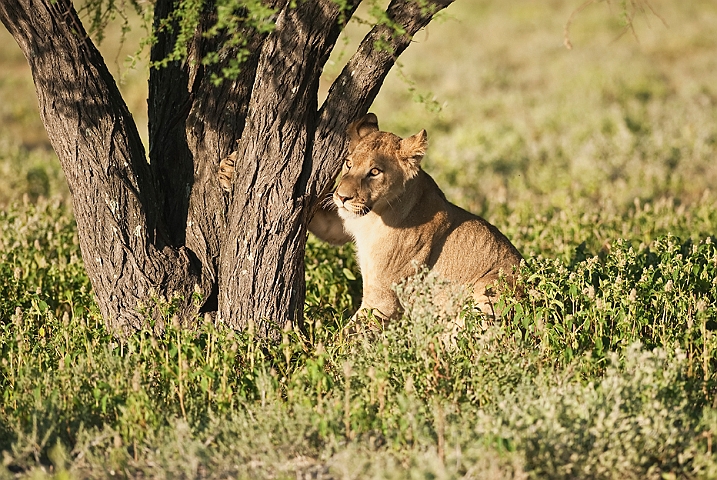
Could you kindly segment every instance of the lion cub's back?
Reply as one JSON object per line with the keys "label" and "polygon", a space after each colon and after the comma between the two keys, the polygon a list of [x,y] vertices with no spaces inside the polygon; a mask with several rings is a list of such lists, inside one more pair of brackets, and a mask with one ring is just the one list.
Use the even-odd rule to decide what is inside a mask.
{"label": "lion cub's back", "polygon": [[522,257],[518,251],[507,238],[494,226],[484,219],[446,201],[446,209],[450,219],[451,227],[446,234],[443,239],[438,239],[438,244],[434,248],[432,263],[434,269],[447,279],[465,284],[475,284],[487,279],[496,277],[500,271],[510,276],[516,266],[520,264]]}

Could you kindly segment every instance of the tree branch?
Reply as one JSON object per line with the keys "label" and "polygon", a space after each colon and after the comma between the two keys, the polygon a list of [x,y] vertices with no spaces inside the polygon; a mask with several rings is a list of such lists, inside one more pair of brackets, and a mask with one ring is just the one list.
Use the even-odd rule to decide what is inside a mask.
{"label": "tree branch", "polygon": [[[190,110],[192,101],[189,66],[187,62],[173,61],[162,67],[150,67],[148,101],[149,139],[149,155],[151,168],[157,183],[158,199],[161,203],[159,207],[166,230],[165,234],[170,244],[177,246],[185,244],[185,232],[189,199],[188,186],[192,184],[193,172],[192,156],[187,146],[185,123]],[[157,40],[151,47],[150,59],[152,63],[163,61],[173,50],[177,38],[176,25],[172,28],[160,28],[171,16],[176,6],[175,0],[159,0],[155,3],[153,28]]]}
{"label": "tree branch", "polygon": [[[304,297],[303,263],[306,211],[305,185],[309,177],[312,145],[316,118],[319,76],[342,27],[339,19],[349,17],[359,2],[349,2],[348,16],[334,0],[313,0],[285,7],[278,16],[276,28],[263,44],[244,130],[237,148],[237,164],[232,200],[227,218],[227,228],[221,251],[219,309],[221,318],[240,328],[252,318],[259,330],[271,335],[274,328],[267,318],[281,326],[301,318]],[[272,290],[275,296],[269,301],[257,293]]]}
{"label": "tree branch", "polygon": [[[429,23],[436,13],[450,5],[453,0],[438,0],[423,2],[411,0],[392,0],[386,12],[393,25],[377,24],[364,38],[359,47],[332,85],[320,111],[313,152],[313,169],[311,178],[307,185],[314,189],[310,192],[314,205],[321,195],[331,188],[341,166],[342,158],[326,155],[335,150],[332,145],[345,144],[345,130],[350,122],[365,114],[376,96],[385,78],[399,56],[410,44],[414,35]],[[397,33],[396,27],[401,27],[405,33],[401,34]]]}
{"label": "tree branch", "polygon": [[[268,35],[249,26],[241,27],[241,34],[246,42],[245,48],[251,52],[241,65],[241,70],[236,79],[226,79],[218,85],[212,82],[212,76],[222,77],[223,71],[240,47],[224,48],[221,62],[204,66],[201,61],[206,52],[220,50],[225,42],[234,32],[224,32],[214,38],[203,38],[201,33],[211,28],[216,20],[214,11],[209,8],[203,13],[190,61],[194,66],[192,93],[193,97],[191,109],[184,125],[185,141],[193,154],[190,184],[186,222],[186,244],[202,262],[205,274],[215,282],[218,276],[221,236],[224,230],[225,218],[225,199],[217,179],[217,172],[220,161],[232,151],[244,131],[248,107],[256,80],[256,72],[261,51]],[[289,0],[264,0],[264,5],[273,9],[281,9]],[[212,303],[207,309],[215,308],[213,298]]]}

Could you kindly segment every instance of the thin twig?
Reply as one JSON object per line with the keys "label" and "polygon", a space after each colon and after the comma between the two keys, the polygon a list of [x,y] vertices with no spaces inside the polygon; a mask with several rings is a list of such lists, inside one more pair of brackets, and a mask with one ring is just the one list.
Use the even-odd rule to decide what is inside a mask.
{"label": "thin twig", "polygon": [[565,25],[564,30],[564,44],[567,49],[570,50],[572,49],[572,44],[569,38],[569,28],[575,17],[575,16],[581,12],[591,4],[595,2],[595,0],[586,0],[582,5],[572,12]]}

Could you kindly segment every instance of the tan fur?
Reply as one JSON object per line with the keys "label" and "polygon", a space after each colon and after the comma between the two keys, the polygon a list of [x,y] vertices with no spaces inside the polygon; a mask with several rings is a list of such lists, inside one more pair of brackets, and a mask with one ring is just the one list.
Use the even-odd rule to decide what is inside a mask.
{"label": "tan fur", "polygon": [[501,272],[512,282],[514,269],[523,258],[508,239],[495,227],[483,219],[464,210],[449,202],[431,177],[421,169],[420,162],[427,148],[427,136],[425,130],[405,140],[391,133],[379,131],[376,116],[369,114],[349,127],[350,151],[343,168],[341,177],[333,196],[345,230],[354,238],[363,279],[363,298],[360,310],[372,309],[383,317],[390,318],[400,314],[401,308],[392,286],[415,273],[416,265],[426,265],[447,280],[472,287],[474,297],[482,310],[492,314],[497,293],[490,288],[498,279]]}
{"label": "tan fur", "polygon": [[221,188],[226,192],[231,192],[236,160],[237,152],[232,152],[231,154],[221,160],[220,163],[218,173],[218,180]]}

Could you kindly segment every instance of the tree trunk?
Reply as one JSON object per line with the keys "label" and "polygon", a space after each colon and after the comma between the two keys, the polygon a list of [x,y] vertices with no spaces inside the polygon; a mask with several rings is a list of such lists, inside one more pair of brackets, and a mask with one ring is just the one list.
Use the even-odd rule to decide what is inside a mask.
{"label": "tree trunk", "polygon": [[[320,74],[343,26],[360,2],[349,1],[342,12],[333,0],[312,0],[292,5],[285,0],[264,3],[277,10],[276,27],[270,34],[244,29],[251,54],[237,79],[216,85],[209,78],[226,64],[205,67],[199,61],[207,51],[221,47],[221,38],[210,40],[200,33],[213,24],[213,10],[204,11],[188,59],[149,72],[149,163],[132,118],[100,54],[86,34],[69,0],[23,0],[0,3],[0,18],[17,41],[30,63],[45,126],[70,184],[84,261],[103,315],[111,326],[126,330],[145,327],[156,316],[152,308],[155,297],[174,299],[180,319],[190,324],[200,311],[217,311],[221,320],[239,329],[251,322],[263,335],[276,337],[282,329],[301,322],[304,298],[303,262],[307,224],[318,199],[331,185],[339,169],[345,147],[344,132],[348,123],[365,113],[398,55],[409,45],[412,36],[452,0],[424,3],[394,0],[386,13],[405,33],[399,35],[394,27],[378,24],[370,32],[330,90],[320,110],[316,104]],[[236,157],[233,190],[228,196],[219,188],[216,172],[221,159],[231,153]],[[153,61],[165,58],[177,40],[171,31],[159,31],[151,53]],[[175,0],[158,0],[155,5],[155,27],[177,7]]]}
{"label": "tree trunk", "polygon": [[144,150],[134,122],[100,54],[86,34],[69,0],[0,2],[0,18],[19,44],[30,65],[38,97],[41,117],[60,161],[71,191],[81,251],[102,315],[111,327],[125,330],[145,327],[151,318],[153,298],[175,294],[182,297],[185,309],[189,309],[195,284],[200,285],[200,270],[195,255],[184,247],[173,248],[164,234],[163,217],[158,200],[158,190],[144,154]]}

